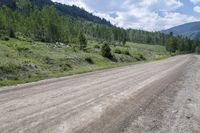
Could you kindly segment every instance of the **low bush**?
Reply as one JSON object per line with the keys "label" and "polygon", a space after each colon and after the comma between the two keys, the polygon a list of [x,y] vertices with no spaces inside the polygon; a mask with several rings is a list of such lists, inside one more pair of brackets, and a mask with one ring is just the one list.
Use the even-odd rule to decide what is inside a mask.
{"label": "low bush", "polygon": [[86,60],[85,61],[90,64],[94,64],[93,60],[91,59],[93,58],[88,57],[84,59]]}
{"label": "low bush", "polygon": [[9,31],[9,36],[12,38],[16,38],[15,32],[13,28],[12,27]]}
{"label": "low bush", "polygon": [[99,45],[95,45],[94,48],[99,49],[100,49],[100,46]]}
{"label": "low bush", "polygon": [[141,54],[139,54],[139,58],[142,60],[146,60],[146,58]]}
{"label": "low bush", "polygon": [[37,72],[37,66],[31,63],[31,62],[30,62],[27,61],[23,62],[19,64],[9,63],[10,64],[5,64],[1,66],[0,67],[0,79],[3,80],[20,80],[18,79],[23,78],[27,76],[29,74],[27,73],[32,73],[32,74]]}
{"label": "low bush", "polygon": [[19,55],[24,56],[26,57],[31,55],[32,53],[30,49],[25,47],[17,47],[17,52],[18,50]]}
{"label": "low bush", "polygon": [[117,47],[114,51],[114,53],[118,54],[122,54],[122,51],[118,48]]}
{"label": "low bush", "polygon": [[9,41],[11,39],[7,36],[3,36],[2,35],[1,40],[5,41]]}
{"label": "low bush", "polygon": [[130,52],[127,50],[126,50],[122,52],[126,55],[127,55],[131,56]]}
{"label": "low bush", "polygon": [[42,59],[44,63],[49,64],[54,64],[54,60],[47,56],[44,56],[46,57],[42,57],[44,58]]}
{"label": "low bush", "polygon": [[196,48],[196,53],[199,54],[200,54],[200,46]]}
{"label": "low bush", "polygon": [[143,61],[147,59],[141,54],[137,54],[139,55],[135,56],[135,59],[138,61]]}
{"label": "low bush", "polygon": [[17,47],[17,51],[21,53],[22,52],[28,52],[29,50],[29,48],[23,47]]}
{"label": "low bush", "polygon": [[105,44],[103,45],[101,50],[102,56],[107,58],[112,59],[112,57],[113,57],[111,53],[111,49],[109,45],[107,43],[103,43]]}
{"label": "low bush", "polygon": [[132,55],[130,53],[129,50],[122,50],[118,48],[117,47],[114,51],[114,53],[118,54],[122,54],[130,56]]}
{"label": "low bush", "polygon": [[65,63],[60,65],[62,71],[68,71],[72,69],[72,66],[69,64]]}

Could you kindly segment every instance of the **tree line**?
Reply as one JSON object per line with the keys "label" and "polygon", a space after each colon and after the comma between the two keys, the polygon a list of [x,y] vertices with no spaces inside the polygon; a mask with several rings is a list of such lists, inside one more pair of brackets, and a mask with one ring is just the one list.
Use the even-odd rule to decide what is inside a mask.
{"label": "tree line", "polygon": [[13,10],[5,6],[0,6],[0,36],[7,35],[11,37],[15,37],[15,34],[18,33],[37,41],[48,42],[62,42],[66,44],[71,43],[77,44],[78,42],[80,45],[80,49],[85,49],[87,42],[86,38],[89,39],[94,39],[101,42],[108,42],[111,44],[125,45],[126,41],[138,43],[143,43],[155,45],[165,45],[167,50],[173,53],[178,52],[183,53],[196,52],[200,46],[199,40],[190,40],[190,39],[178,36],[173,36],[173,34],[167,35],[163,33],[159,32],[149,32],[140,30],[126,29],[120,28],[113,25],[110,25],[95,23],[72,17],[63,15],[58,12],[54,6],[50,6],[48,5],[41,8],[35,8],[29,0],[16,0],[17,9]]}
{"label": "tree line", "polygon": [[180,36],[173,36],[173,35],[172,31],[168,36],[168,37],[167,41],[165,45],[166,45],[166,48],[169,52],[174,53],[178,52],[181,53],[192,53],[196,52],[199,53],[198,50],[200,47],[200,41],[198,40],[191,40],[191,39]]}

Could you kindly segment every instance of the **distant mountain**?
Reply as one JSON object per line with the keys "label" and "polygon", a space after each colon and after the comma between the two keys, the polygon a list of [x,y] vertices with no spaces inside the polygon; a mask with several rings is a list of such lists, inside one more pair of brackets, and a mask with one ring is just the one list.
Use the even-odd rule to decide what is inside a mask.
{"label": "distant mountain", "polygon": [[[40,8],[46,5],[51,5],[55,6],[55,7],[58,11],[61,14],[66,16],[70,16],[77,19],[81,19],[89,21],[96,23],[110,25],[112,24],[108,21],[104,19],[100,19],[102,18],[96,16],[91,13],[88,12],[83,9],[76,6],[71,6],[63,4],[53,2],[50,0],[29,0],[31,1],[34,8]],[[16,4],[15,0],[0,0],[0,6],[5,5],[9,7],[14,10],[16,9]]]}
{"label": "distant mountain", "polygon": [[190,38],[191,39],[196,39],[200,40],[200,22],[191,22],[193,23],[188,23],[178,26],[162,31],[163,33],[170,34],[168,33],[173,32],[174,35],[179,35]]}

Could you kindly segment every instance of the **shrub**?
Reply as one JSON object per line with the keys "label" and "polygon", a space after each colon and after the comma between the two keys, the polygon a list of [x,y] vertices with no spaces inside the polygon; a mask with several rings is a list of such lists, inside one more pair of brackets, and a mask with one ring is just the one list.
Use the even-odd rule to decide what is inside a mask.
{"label": "shrub", "polygon": [[139,54],[135,57],[137,61],[142,61],[147,59],[141,54]]}
{"label": "shrub", "polygon": [[72,69],[72,66],[70,64],[64,63],[65,64],[60,64],[61,70],[62,71],[68,71]]}
{"label": "shrub", "polygon": [[110,46],[106,43],[103,44],[105,45],[103,45],[101,50],[102,56],[110,59],[112,58],[111,50]]}
{"label": "shrub", "polygon": [[84,59],[86,60],[85,61],[90,64],[94,64],[93,60],[89,57],[88,57]]}
{"label": "shrub", "polygon": [[49,64],[54,64],[54,60],[47,56],[44,56],[46,57],[42,57],[44,58],[42,59],[44,63]]}
{"label": "shrub", "polygon": [[24,73],[28,72],[32,72],[37,70],[38,68],[38,66],[29,61],[25,61],[21,63],[19,68],[20,68],[21,73],[22,72],[26,72]]}
{"label": "shrub", "polygon": [[129,51],[127,50],[126,49],[123,53],[126,55],[130,55],[129,56],[131,55]]}
{"label": "shrub", "polygon": [[9,37],[7,36],[3,36],[2,35],[1,40],[8,41],[9,41]]}
{"label": "shrub", "polygon": [[117,47],[114,51],[114,53],[118,54],[122,54],[130,56],[131,55],[129,51],[127,50],[122,50],[118,48]]}
{"label": "shrub", "polygon": [[19,80],[19,79],[27,77],[29,73],[33,74],[37,72],[39,70],[37,66],[29,61],[25,61],[23,62],[18,64],[12,63],[8,63],[0,66],[0,79],[3,80]]}
{"label": "shrub", "polygon": [[200,54],[200,47],[199,45],[196,49],[196,53],[199,54]]}
{"label": "shrub", "polygon": [[141,54],[139,54],[139,58],[142,60],[146,60],[146,58]]}
{"label": "shrub", "polygon": [[12,27],[9,31],[9,35],[11,38],[15,38],[16,37],[15,32],[13,28]]}
{"label": "shrub", "polygon": [[26,47],[17,47],[17,51],[20,52],[28,52],[30,49]]}
{"label": "shrub", "polygon": [[6,74],[15,73],[16,69],[17,71],[18,65],[14,64],[7,64],[3,66],[0,66],[0,73],[1,75]]}
{"label": "shrub", "polygon": [[141,59],[137,56],[134,58],[138,61],[141,61]]}
{"label": "shrub", "polygon": [[80,49],[81,50],[85,50],[87,46],[87,41],[85,36],[81,31],[79,34],[78,40],[79,38],[79,43],[80,47],[79,45]]}
{"label": "shrub", "polygon": [[31,52],[29,48],[25,47],[17,47],[17,52],[18,50],[19,55],[27,56],[31,55],[32,52]]}
{"label": "shrub", "polygon": [[117,47],[114,51],[114,53],[121,54],[122,54],[122,51],[118,48]]}
{"label": "shrub", "polygon": [[95,45],[94,48],[99,49],[100,49],[100,46],[99,45]]}

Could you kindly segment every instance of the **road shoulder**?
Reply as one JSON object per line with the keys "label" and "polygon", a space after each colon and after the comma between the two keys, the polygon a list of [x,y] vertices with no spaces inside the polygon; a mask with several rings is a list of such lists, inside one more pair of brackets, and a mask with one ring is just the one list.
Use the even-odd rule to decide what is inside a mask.
{"label": "road shoulder", "polygon": [[128,128],[126,128],[124,132],[128,133],[137,132],[145,133],[148,132],[153,132],[153,133],[157,132],[168,133],[168,132],[173,133],[186,133],[190,132],[197,133],[200,131],[200,96],[199,98],[200,92],[200,57],[195,55],[196,61],[187,66],[183,75],[176,81],[171,84],[156,98],[155,98],[142,114],[136,119],[134,120]]}

